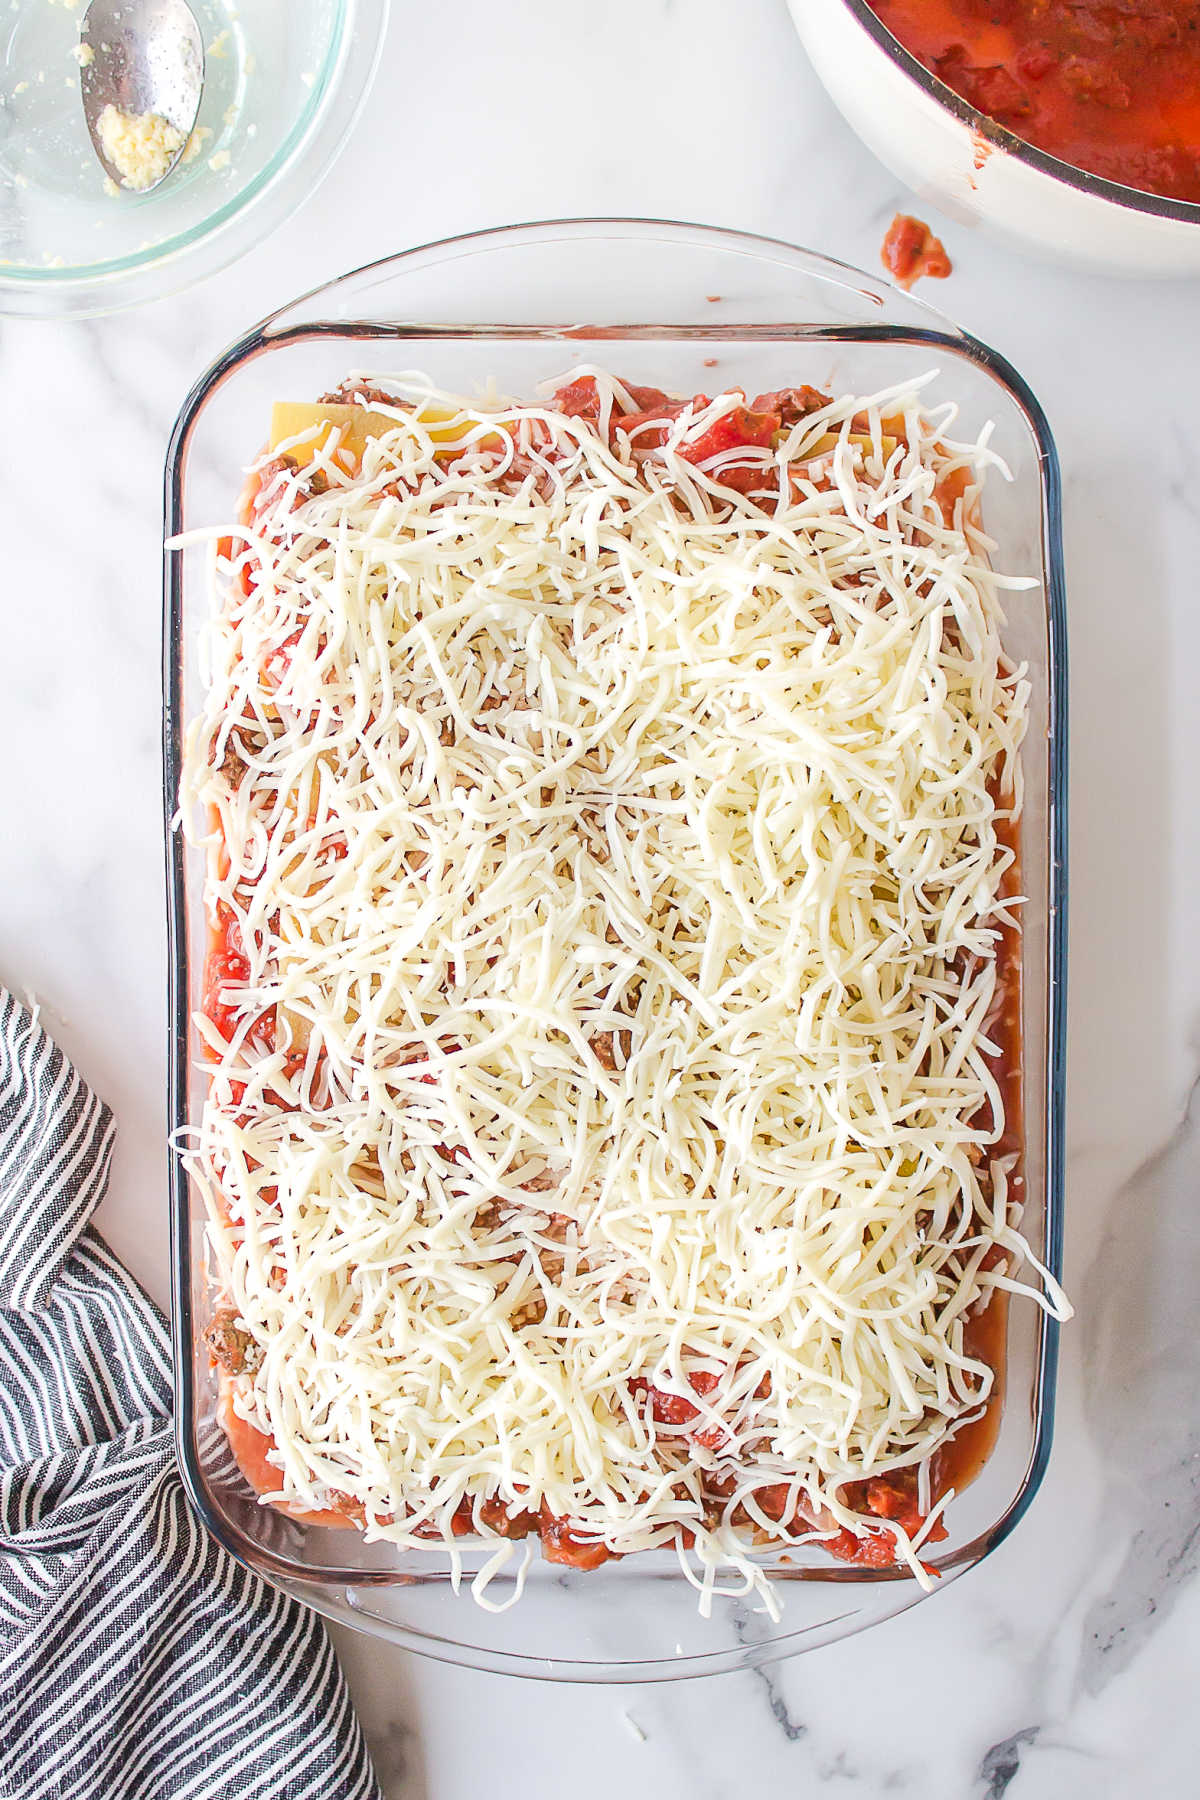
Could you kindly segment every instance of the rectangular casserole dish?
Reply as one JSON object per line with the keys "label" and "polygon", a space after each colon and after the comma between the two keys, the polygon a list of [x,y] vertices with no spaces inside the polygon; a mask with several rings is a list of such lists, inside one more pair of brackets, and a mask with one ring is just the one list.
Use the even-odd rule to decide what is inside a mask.
{"label": "rectangular casserole dish", "polygon": [[[1065,900],[1065,619],[1055,451],[1037,402],[1002,360],[917,302],[853,271],[784,245],[697,228],[641,222],[583,221],[482,234],[394,257],[319,290],[266,322],[229,350],[196,386],[177,423],[166,473],[166,535],[229,522],[243,469],[262,444],[273,400],[314,398],[353,370],[421,369],[445,388],[526,395],[581,360],[598,360],[630,380],[686,392],[737,385],[751,392],[805,381],[835,392],[866,392],[938,369],[934,398],[959,402],[961,437],[994,420],[993,444],[1014,476],[988,482],[985,522],[1005,571],[1037,576],[1040,586],[1008,596],[1007,648],[1032,680],[1021,840],[1023,907],[1022,1039],[1027,1204],[1022,1228],[1038,1258],[1057,1276],[1061,1257]],[[849,1568],[806,1546],[773,1564],[783,1615],[777,1623],[742,1602],[719,1601],[705,1620],[672,1554],[648,1554],[580,1575],[535,1560],[519,1607],[492,1615],[454,1591],[443,1560],[296,1524],[253,1500],[215,1423],[215,1385],[200,1338],[207,1311],[203,1205],[173,1153],[171,1167],[174,1327],[180,1464],[192,1499],[211,1531],[239,1558],[325,1612],[433,1656],[475,1667],[574,1681],[656,1680],[752,1665],[842,1637],[914,1604],[923,1592],[902,1570]],[[183,731],[201,703],[195,644],[210,603],[205,545],[167,551],[164,635],[165,766],[170,932],[170,1114],[175,1143],[197,1118],[205,1080],[190,1019],[199,1002],[205,944],[201,858],[186,852],[175,822]],[[950,1506],[948,1538],[927,1557],[943,1585],[986,1556],[1021,1518],[1045,1471],[1052,1423],[1058,1326],[1028,1300],[1011,1304],[1002,1408],[995,1448],[976,1480]]]}

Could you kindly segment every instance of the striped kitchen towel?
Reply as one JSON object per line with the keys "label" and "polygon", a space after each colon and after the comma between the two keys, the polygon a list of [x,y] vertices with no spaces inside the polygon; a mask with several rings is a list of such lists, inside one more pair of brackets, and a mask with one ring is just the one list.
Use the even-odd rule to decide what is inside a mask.
{"label": "striped kitchen towel", "polygon": [[30,1012],[0,987],[0,1796],[19,1800],[378,1800],[379,1789],[334,1651],[320,1620],[237,1563],[207,1535],[190,1510],[174,1460],[169,1340],[165,1321],[88,1222],[107,1185],[114,1135],[111,1113],[84,1084]]}

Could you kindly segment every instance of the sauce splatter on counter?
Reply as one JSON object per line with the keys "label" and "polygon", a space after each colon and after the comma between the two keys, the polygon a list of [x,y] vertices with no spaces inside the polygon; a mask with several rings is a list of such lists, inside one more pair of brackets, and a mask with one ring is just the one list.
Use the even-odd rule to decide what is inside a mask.
{"label": "sauce splatter on counter", "polygon": [[899,286],[907,291],[923,276],[943,280],[952,273],[953,265],[941,242],[924,222],[907,214],[897,214],[890,225],[881,249],[881,260],[885,268]]}

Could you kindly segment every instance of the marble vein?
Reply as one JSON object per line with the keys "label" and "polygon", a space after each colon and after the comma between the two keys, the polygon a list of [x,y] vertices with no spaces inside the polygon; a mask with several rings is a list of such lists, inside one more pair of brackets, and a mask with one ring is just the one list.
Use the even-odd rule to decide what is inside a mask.
{"label": "marble vein", "polygon": [[752,1671],[753,1677],[765,1692],[771,1716],[788,1743],[796,1743],[808,1736],[808,1725],[792,1717],[787,1702],[771,1669],[767,1667],[761,1667]]}

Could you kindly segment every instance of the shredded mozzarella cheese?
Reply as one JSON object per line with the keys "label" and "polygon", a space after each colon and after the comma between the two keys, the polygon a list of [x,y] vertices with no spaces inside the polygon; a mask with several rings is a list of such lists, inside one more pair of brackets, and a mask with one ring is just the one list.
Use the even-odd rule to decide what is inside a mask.
{"label": "shredded mozzarella cheese", "polygon": [[[839,1492],[847,1481],[920,1465],[988,1400],[994,1372],[964,1345],[965,1324],[999,1286],[1067,1310],[1050,1277],[1020,1284],[1019,1166],[1000,1150],[1007,1126],[993,1040],[1000,933],[1014,921],[1005,821],[1017,816],[1028,685],[1001,648],[1000,577],[975,520],[988,447],[947,443],[953,411],[926,412],[916,388],[837,401],[795,425],[775,449],[720,453],[698,468],[681,453],[742,399],[686,407],[657,448],[603,429],[620,384],[594,370],[606,411],[599,430],[548,405],[471,405],[412,377],[392,380],[389,424],[354,458],[311,430],[261,466],[253,515],[216,571],[223,601],[207,645],[208,702],[189,739],[183,809],[192,840],[206,847],[212,917],[233,920],[245,966],[198,1019],[211,1084],[190,1166],[209,1197],[219,1277],[257,1355],[232,1388],[235,1412],[273,1440],[279,1500],[312,1510],[352,1501],[369,1534],[411,1549],[452,1543],[451,1518],[465,1499],[484,1539],[483,1500],[553,1517],[614,1553],[691,1544],[705,1593],[723,1566],[758,1581],[747,1521],[769,1549],[798,1531],[866,1530]],[[695,1405],[687,1427],[657,1419],[644,1384]],[[762,465],[758,499],[720,485],[732,461]],[[786,1482],[792,1523],[759,1502]]]}

